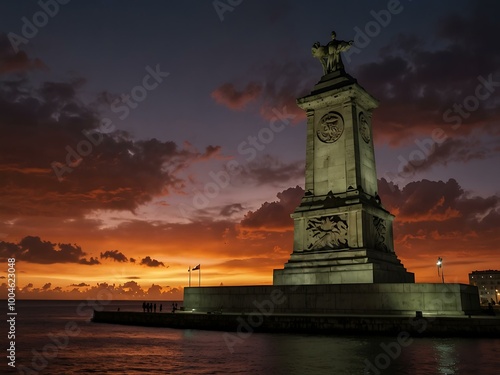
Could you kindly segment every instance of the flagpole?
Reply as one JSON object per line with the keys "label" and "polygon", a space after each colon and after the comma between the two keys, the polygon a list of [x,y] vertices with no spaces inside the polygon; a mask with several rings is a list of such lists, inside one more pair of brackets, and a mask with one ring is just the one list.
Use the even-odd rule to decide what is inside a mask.
{"label": "flagpole", "polygon": [[189,265],[188,273],[189,277],[188,275],[188,286],[191,287],[191,268]]}
{"label": "flagpole", "polygon": [[199,288],[201,285],[201,265],[199,268]]}

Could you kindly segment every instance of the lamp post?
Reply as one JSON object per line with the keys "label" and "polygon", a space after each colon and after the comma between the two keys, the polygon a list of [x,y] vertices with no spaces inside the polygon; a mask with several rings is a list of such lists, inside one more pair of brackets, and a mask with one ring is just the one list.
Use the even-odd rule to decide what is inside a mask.
{"label": "lamp post", "polygon": [[442,283],[444,283],[444,276],[443,261],[441,257],[438,257],[437,263],[438,277],[440,274],[440,270],[441,272]]}

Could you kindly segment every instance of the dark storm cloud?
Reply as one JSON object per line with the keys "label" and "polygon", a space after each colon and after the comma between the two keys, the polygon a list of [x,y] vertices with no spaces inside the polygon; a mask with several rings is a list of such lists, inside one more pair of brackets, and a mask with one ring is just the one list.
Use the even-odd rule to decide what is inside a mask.
{"label": "dark storm cloud", "polygon": [[[96,209],[127,210],[133,211],[140,205],[150,201],[156,196],[168,194],[174,191],[181,191],[184,187],[184,180],[177,174],[194,162],[219,157],[220,146],[208,146],[202,153],[192,148],[188,150],[179,147],[173,142],[154,139],[136,140],[129,134],[116,128],[108,133],[109,127],[103,127],[101,115],[94,107],[85,105],[79,98],[79,93],[85,83],[84,79],[78,78],[65,82],[43,82],[37,87],[31,86],[25,78],[8,75],[0,83],[0,150],[0,193],[4,198],[0,203],[0,213],[8,217],[21,215],[38,216],[64,216],[77,217]],[[0,62],[5,56],[5,51],[0,50]]]}
{"label": "dark storm cloud", "polygon": [[389,208],[390,211],[397,211],[397,216],[400,221],[442,221],[447,219],[447,214],[459,215],[456,205],[460,197],[464,196],[464,192],[455,179],[451,179],[446,182],[424,180],[416,182],[412,182],[408,184],[400,190],[398,187],[396,191],[390,191],[386,179],[379,180],[379,194],[382,199],[382,203]]}
{"label": "dark storm cloud", "polygon": [[223,207],[220,211],[220,215],[226,217],[230,216],[235,213],[241,212],[244,208],[240,203],[236,203],[234,204],[230,204]]}
{"label": "dark storm cloud", "polygon": [[100,258],[103,259],[113,259],[114,261],[121,262],[128,262],[128,258],[122,253],[117,250],[110,250],[103,252],[100,253]]}
{"label": "dark storm cloud", "polygon": [[311,72],[316,71],[315,65],[317,62],[309,58],[306,62],[296,61],[277,63],[271,63],[264,65],[261,69],[261,73],[264,77],[263,98],[260,113],[265,119],[270,120],[276,118],[276,114],[274,110],[281,110],[286,107],[286,112],[294,116],[292,123],[296,124],[306,118],[305,112],[297,106],[296,102],[297,98],[309,94],[317,80],[317,76]]}
{"label": "dark storm cloud", "polygon": [[126,288],[132,291],[138,292],[141,291],[141,287],[140,286],[137,282],[133,281],[128,281],[123,284],[123,288]]}
{"label": "dark storm cloud", "polygon": [[68,286],[79,287],[89,287],[90,285],[91,284],[87,284],[83,282],[82,283],[76,284],[71,284]]}
{"label": "dark storm cloud", "polygon": [[80,264],[87,265],[96,265],[101,264],[97,257],[90,257],[90,258],[88,261],[86,258],[80,259],[78,263]]}
{"label": "dark storm cloud", "polygon": [[150,267],[165,267],[164,263],[150,257],[151,256],[147,256],[140,261],[140,265],[144,265]]}
{"label": "dark storm cloud", "polygon": [[76,79],[70,82],[46,82],[42,83],[38,91],[42,97],[46,99],[46,104],[50,104],[60,102],[64,103],[64,106],[60,107],[47,107],[47,114],[52,114],[54,110],[61,110],[71,115],[74,115],[79,113],[83,115],[85,112],[79,110],[84,110],[76,101],[77,91],[86,83],[84,79]]}
{"label": "dark storm cloud", "polygon": [[[380,107],[374,115],[374,127],[376,136],[394,145],[405,142],[420,134],[430,134],[435,128],[442,128],[448,136],[469,135],[473,129],[488,133],[494,131],[500,119],[500,110],[496,104],[500,97],[500,50],[495,48],[500,28],[496,15],[499,9],[499,2],[470,2],[471,9],[468,15],[450,15],[438,21],[437,25],[432,26],[437,32],[438,37],[431,41],[425,40],[426,36],[400,35],[387,46],[380,50],[380,57],[378,61],[361,65],[355,75],[361,84],[381,102]],[[453,106],[462,105],[461,112]]]}
{"label": "dark storm cloud", "polygon": [[381,179],[379,183],[379,192],[384,206],[396,216],[396,225],[398,229],[399,237],[412,234],[427,237],[444,238],[448,236],[454,238],[459,234],[464,237],[468,233],[477,238],[492,240],[498,239],[499,235],[497,229],[500,225],[500,196],[494,195],[487,197],[475,196],[463,189],[456,180],[451,179],[446,182],[424,180],[412,182],[401,188]]}
{"label": "dark storm cloud", "polygon": [[6,242],[0,242],[0,258],[5,259],[10,257],[14,257],[18,260],[42,264],[67,263],[75,263],[89,265],[99,264],[98,260],[91,257],[89,261],[84,257],[88,254],[81,250],[80,246],[68,244],[56,244],[49,241],[42,241],[39,237],[31,236],[27,236],[17,244]]}
{"label": "dark storm cloud", "polygon": [[239,180],[246,184],[263,185],[263,184],[276,185],[282,185],[300,178],[304,177],[305,165],[303,160],[299,161],[287,163],[282,161],[277,158],[267,154],[264,156],[246,164],[241,166],[238,175],[234,179],[235,181]]}
{"label": "dark storm cloud", "polygon": [[8,38],[5,34],[0,32],[0,74],[9,73],[22,73],[33,70],[40,69],[47,69],[44,63],[38,58],[30,59],[24,51],[15,52]]}
{"label": "dark storm cloud", "polygon": [[12,258],[16,256],[20,251],[20,249],[18,245],[13,243],[8,242],[0,241],[0,257],[3,261],[4,260],[8,258]]}
{"label": "dark storm cloud", "polygon": [[260,208],[255,211],[249,211],[241,222],[242,228],[273,231],[276,230],[291,230],[293,227],[293,221],[290,217],[290,215],[300,203],[305,191],[301,187],[297,186],[296,187],[287,189],[277,194],[278,201],[263,203]]}
{"label": "dark storm cloud", "polygon": [[384,207],[395,215],[394,226],[394,241],[399,257],[410,259],[425,258],[437,256],[447,256],[448,261],[462,257],[467,258],[470,264],[472,254],[477,254],[476,260],[496,258],[500,239],[500,195],[495,195],[484,197],[477,196],[464,190],[456,180],[452,179],[446,181],[434,181],[424,180],[412,182],[402,188],[382,178],[379,182],[379,191]]}
{"label": "dark storm cloud", "polygon": [[455,162],[466,163],[473,160],[484,160],[499,152],[494,149],[490,148],[482,142],[478,140],[471,140],[459,138],[456,139],[448,138],[440,144],[435,143],[425,159],[415,160],[408,161],[406,165],[402,166],[401,176],[413,175],[419,172],[423,172],[432,169],[432,167],[441,165],[445,166],[449,163]]}
{"label": "dark storm cloud", "polygon": [[219,156],[220,153],[222,148],[220,147],[222,146],[212,146],[210,145],[206,147],[205,152],[201,155],[199,157],[200,160],[206,160]]}

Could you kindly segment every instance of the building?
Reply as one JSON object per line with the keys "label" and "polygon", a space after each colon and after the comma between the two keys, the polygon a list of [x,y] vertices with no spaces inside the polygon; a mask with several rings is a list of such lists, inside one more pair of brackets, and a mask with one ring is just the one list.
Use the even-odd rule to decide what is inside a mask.
{"label": "building", "polygon": [[500,270],[484,270],[482,271],[474,271],[469,274],[469,283],[478,287],[480,296],[481,304],[486,304],[489,302],[493,301],[498,304],[500,297]]}

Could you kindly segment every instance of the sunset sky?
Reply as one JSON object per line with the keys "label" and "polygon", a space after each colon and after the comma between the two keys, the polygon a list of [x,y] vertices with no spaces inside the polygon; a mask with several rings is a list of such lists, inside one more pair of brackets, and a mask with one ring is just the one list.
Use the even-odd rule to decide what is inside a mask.
{"label": "sunset sky", "polygon": [[[396,216],[394,227],[396,253],[418,282],[438,282],[436,258],[443,257],[446,281],[467,283],[469,271],[500,268],[500,48],[498,43],[500,3],[493,1],[312,1],[256,0],[184,1],[44,0],[40,1],[0,2],[0,259],[3,263],[0,297],[6,294],[7,258],[16,257],[18,298],[84,298],[107,284],[119,298],[182,298],[182,289],[188,282],[188,268],[201,264],[202,285],[271,284],[273,268],[282,268],[292,250],[293,230],[290,215],[303,195],[305,151],[305,113],[296,106],[295,98],[307,94],[322,75],[321,64],[310,55],[314,41],[328,43],[332,29],[341,40],[355,40],[354,47],[343,58],[347,71],[381,103],[372,116],[381,203]],[[264,143],[259,140],[259,131],[276,123],[284,126]],[[192,285],[198,285],[198,271],[194,271]]]}

